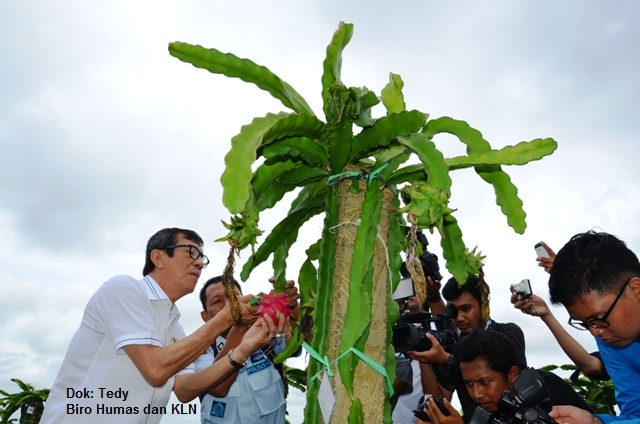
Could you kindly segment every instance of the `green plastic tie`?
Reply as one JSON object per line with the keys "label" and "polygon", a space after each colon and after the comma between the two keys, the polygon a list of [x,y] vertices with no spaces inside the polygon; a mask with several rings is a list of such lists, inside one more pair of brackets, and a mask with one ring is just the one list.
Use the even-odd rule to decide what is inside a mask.
{"label": "green plastic tie", "polygon": [[385,377],[387,388],[391,397],[394,393],[393,386],[390,378],[385,368],[357,349],[352,347],[340,355],[333,361],[329,363],[327,356],[323,357],[313,349],[310,345],[303,341],[302,347],[315,359],[323,365],[322,369],[309,379],[309,383],[311,383],[321,374],[326,370],[328,376],[332,377],[334,375],[330,366],[337,362],[350,353],[354,354],[378,373]]}
{"label": "green plastic tie", "polygon": [[347,171],[337,174],[328,177],[328,186],[336,185],[342,180],[334,181],[335,180],[345,176],[344,180],[349,178],[356,179],[366,179],[370,183],[388,166],[388,163],[386,163],[370,173],[353,171]]}
{"label": "green plastic tie", "polygon": [[323,357],[312,348],[308,343],[303,341],[302,346],[312,357],[322,364],[323,364],[323,368],[315,375],[309,380],[310,384],[314,380],[326,369],[328,376],[334,376],[333,372],[330,367],[331,363],[330,364],[327,356]]}
{"label": "green plastic tie", "polygon": [[370,182],[375,178],[377,177],[379,173],[381,173],[388,165],[388,163],[384,163],[384,164],[369,174],[368,181]]}

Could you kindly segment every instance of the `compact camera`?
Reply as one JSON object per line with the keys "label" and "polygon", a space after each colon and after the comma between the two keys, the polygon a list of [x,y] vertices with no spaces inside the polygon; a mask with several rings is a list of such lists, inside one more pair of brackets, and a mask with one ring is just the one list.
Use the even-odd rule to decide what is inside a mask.
{"label": "compact camera", "polygon": [[514,285],[513,292],[516,296],[517,300],[522,300],[527,298],[532,295],[532,291],[530,281],[529,279],[523,279],[522,281]]}
{"label": "compact camera", "polygon": [[[429,418],[424,411],[426,404],[431,397],[430,395],[424,395],[419,399],[417,407],[413,412],[414,416],[424,421],[430,422]],[[443,397],[432,397],[438,407],[441,413],[446,416],[450,416],[449,412],[446,408],[443,401]]]}

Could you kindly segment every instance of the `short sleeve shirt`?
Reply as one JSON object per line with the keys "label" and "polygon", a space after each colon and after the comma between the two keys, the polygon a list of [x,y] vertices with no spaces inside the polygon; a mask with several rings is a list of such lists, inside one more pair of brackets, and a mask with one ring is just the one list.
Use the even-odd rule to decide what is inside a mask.
{"label": "short sleeve shirt", "polygon": [[[284,387],[279,373],[270,360],[260,348],[249,357],[244,367],[240,369],[226,397],[220,398],[207,394],[203,398],[201,408],[201,423],[206,424],[221,424],[226,423],[245,424],[285,424],[285,410]],[[200,370],[214,363],[215,356],[213,348],[208,348],[206,352],[195,361],[196,370]],[[283,351],[286,346],[284,339],[279,339],[274,348],[276,353]],[[221,335],[216,341],[216,346],[221,350],[226,340]]]}
{"label": "short sleeve shirt", "polygon": [[[173,376],[160,387],[150,386],[122,348],[128,345],[147,344],[162,347],[176,342],[186,336],[178,320],[180,315],[178,309],[150,276],[138,280],[126,275],[120,275],[109,280],[101,286],[88,302],[79,328],[72,339],[46,404],[41,423],[158,423],[163,416],[161,408],[166,407],[173,387]],[[194,368],[190,366],[180,373],[193,372]],[[154,410],[159,414],[146,414]]]}
{"label": "short sleeve shirt", "polygon": [[616,400],[620,410],[620,415],[616,416],[601,414],[597,415],[605,424],[616,421],[627,420],[631,418],[640,418],[640,341],[635,341],[626,347],[618,348],[604,342],[598,338],[596,338],[601,358],[610,376],[615,388]]}

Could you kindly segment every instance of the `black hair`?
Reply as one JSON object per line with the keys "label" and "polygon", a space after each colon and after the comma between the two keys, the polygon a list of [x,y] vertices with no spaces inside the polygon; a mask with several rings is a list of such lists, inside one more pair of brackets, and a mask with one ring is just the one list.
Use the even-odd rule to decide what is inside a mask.
{"label": "black hair", "polygon": [[478,302],[482,306],[482,302],[480,290],[481,281],[479,277],[475,276],[470,276],[464,285],[460,286],[455,278],[450,278],[442,289],[442,295],[446,301],[451,301],[457,298],[466,292],[470,293]]}
{"label": "black hair", "polygon": [[[163,249],[177,243],[178,237],[181,233],[187,240],[197,243],[202,247],[204,243],[202,239],[195,231],[173,227],[160,230],[153,235],[147,242],[145,264],[143,270],[143,276],[147,275],[155,269],[155,265],[151,259],[151,252],[156,249]],[[172,257],[175,249],[166,249],[168,255]]]}
{"label": "black hair", "polygon": [[565,306],[570,306],[585,294],[591,293],[606,294],[618,292],[627,279],[634,276],[640,276],[640,263],[637,257],[626,245],[623,241],[608,233],[591,231],[574,235],[570,240],[558,253],[554,261],[549,280],[550,301],[555,304],[561,303]]}
{"label": "black hair", "polygon": [[515,366],[519,368],[519,362],[515,344],[509,337],[502,333],[492,330],[486,330],[474,329],[471,333],[461,338],[457,343],[454,350],[454,357],[457,364],[471,362],[479,358],[484,359],[490,369],[501,373],[507,381],[510,369]]}
{"label": "black hair", "polygon": [[[199,295],[200,300],[204,311],[207,312],[207,306],[206,291],[209,286],[213,284],[222,283],[222,276],[216,276],[208,280],[207,280],[201,289]],[[234,277],[233,282],[241,295],[242,293],[242,288],[238,282]]]}

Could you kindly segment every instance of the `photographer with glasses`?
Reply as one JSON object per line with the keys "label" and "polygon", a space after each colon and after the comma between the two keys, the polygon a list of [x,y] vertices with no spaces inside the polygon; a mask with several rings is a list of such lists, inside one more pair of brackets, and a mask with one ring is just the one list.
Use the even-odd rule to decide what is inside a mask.
{"label": "photographer with glasses", "polygon": [[167,228],[157,232],[148,241],[142,280],[122,274],[112,278],[100,287],[87,303],[81,323],[71,342],[47,401],[40,423],[157,423],[165,414],[172,389],[181,402],[188,402],[225,379],[259,347],[269,342],[268,334],[274,334],[276,327],[270,319],[257,319],[257,308],[248,304],[252,296],[240,297],[243,324],[255,323],[245,334],[240,345],[228,354],[228,361],[219,361],[197,372],[192,364],[221,333],[235,323],[228,306],[188,337],[178,322],[180,314],[174,302],[193,291],[203,269],[209,261],[202,251],[203,240],[195,231],[177,228]]}
{"label": "photographer with glasses", "polygon": [[596,338],[600,354],[616,390],[616,399],[621,411],[619,416],[604,414],[592,415],[571,407],[555,407],[550,415],[559,422],[596,424],[630,420],[640,423],[640,263],[637,257],[621,240],[607,233],[590,231],[574,236],[557,254],[550,273],[549,286],[551,303],[564,305],[570,315],[569,324],[576,329],[588,331]]}

